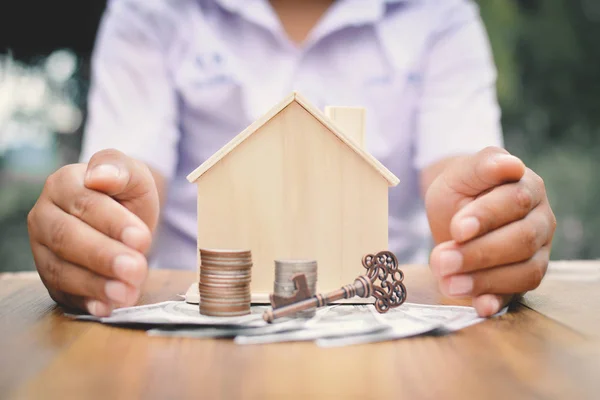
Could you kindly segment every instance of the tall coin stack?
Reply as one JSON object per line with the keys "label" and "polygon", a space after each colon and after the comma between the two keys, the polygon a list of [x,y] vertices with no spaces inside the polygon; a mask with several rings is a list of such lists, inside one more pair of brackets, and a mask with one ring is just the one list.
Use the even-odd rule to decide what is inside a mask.
{"label": "tall coin stack", "polygon": [[[295,284],[292,280],[293,276],[297,274],[305,274],[309,291],[313,297],[316,293],[317,277],[317,262],[313,260],[275,260],[275,269],[274,294],[287,297],[292,296],[296,290]],[[315,315],[316,309],[297,312],[294,316],[301,318],[310,318]]]}
{"label": "tall coin stack", "polygon": [[250,289],[252,260],[250,250],[233,250],[199,249],[201,261],[199,283],[200,302],[199,306],[201,315],[224,317],[248,315],[251,311],[251,293]]}

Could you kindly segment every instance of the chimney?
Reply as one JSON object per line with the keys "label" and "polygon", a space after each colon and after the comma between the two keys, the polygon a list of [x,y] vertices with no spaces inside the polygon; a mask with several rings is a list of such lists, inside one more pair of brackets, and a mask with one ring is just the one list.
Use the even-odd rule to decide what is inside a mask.
{"label": "chimney", "polygon": [[327,106],[325,109],[325,115],[334,122],[334,123],[340,130],[344,134],[356,143],[359,147],[364,148],[365,144],[365,109],[361,107],[349,107]]}

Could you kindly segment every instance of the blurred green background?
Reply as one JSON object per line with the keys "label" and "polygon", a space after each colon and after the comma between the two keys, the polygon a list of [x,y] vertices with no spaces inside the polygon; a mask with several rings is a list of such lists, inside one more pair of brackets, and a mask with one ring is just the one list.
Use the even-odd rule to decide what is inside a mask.
{"label": "blurred green background", "polygon": [[[551,259],[591,259],[600,257],[600,249],[595,246],[600,230],[600,213],[596,212],[600,197],[600,187],[596,173],[600,172],[600,14],[600,0],[479,0],[480,9],[490,37],[499,73],[498,92],[503,112],[503,124],[507,149],[519,157],[544,178],[558,223]],[[61,165],[76,162],[85,118],[86,96],[89,80],[89,59],[97,27],[105,2],[97,0],[45,2],[37,4],[35,14],[22,2],[5,2],[0,8],[0,271],[34,270],[28,241],[26,215],[34,204],[47,176]]]}

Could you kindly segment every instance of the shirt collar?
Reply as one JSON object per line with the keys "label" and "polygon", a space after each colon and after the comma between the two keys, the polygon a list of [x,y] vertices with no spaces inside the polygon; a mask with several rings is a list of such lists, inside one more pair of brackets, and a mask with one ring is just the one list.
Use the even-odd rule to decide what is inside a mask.
{"label": "shirt collar", "polygon": [[[376,22],[384,16],[388,6],[417,1],[419,0],[336,0],[312,32],[304,46],[309,47],[322,38],[338,30],[352,26],[368,25]],[[270,6],[268,0],[213,0],[227,11],[235,13],[256,24],[265,28],[277,36],[281,37],[285,35],[280,22]]]}
{"label": "shirt collar", "polygon": [[268,3],[268,0],[215,0],[222,8],[232,13],[238,14],[251,22],[264,27],[271,31],[278,31],[280,27],[279,21],[274,14],[272,9]]}

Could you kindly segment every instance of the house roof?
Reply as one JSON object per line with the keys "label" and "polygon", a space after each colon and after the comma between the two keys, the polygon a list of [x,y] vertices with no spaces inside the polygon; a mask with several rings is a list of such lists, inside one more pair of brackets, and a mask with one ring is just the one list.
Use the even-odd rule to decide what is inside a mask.
{"label": "house roof", "polygon": [[230,153],[239,145],[262,127],[266,123],[294,101],[301,106],[343,142],[347,146],[364,160],[368,164],[378,172],[388,182],[389,186],[395,186],[399,183],[399,179],[368,152],[359,146],[336,127],[333,122],[301,96],[297,92],[293,92],[278,104],[236,136],[197,168],[187,176],[187,180],[193,183],[225,156]]}

